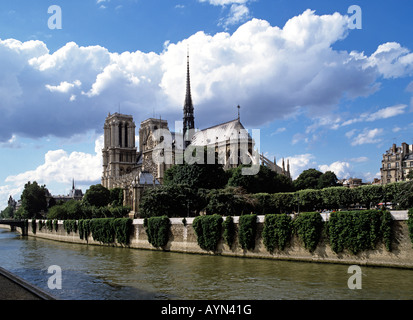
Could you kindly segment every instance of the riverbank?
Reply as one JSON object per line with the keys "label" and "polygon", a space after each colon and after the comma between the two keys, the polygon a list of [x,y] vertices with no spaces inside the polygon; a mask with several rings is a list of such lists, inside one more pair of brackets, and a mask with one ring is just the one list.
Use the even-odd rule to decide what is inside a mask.
{"label": "riverbank", "polygon": [[0,267],[0,300],[55,300],[55,298],[29,283],[19,277]]}
{"label": "riverbank", "polygon": [[[413,251],[407,224],[407,211],[391,212],[393,222],[392,231],[394,236],[391,245],[392,249],[389,253],[383,243],[379,243],[375,250],[368,250],[355,254],[345,251],[338,254],[331,249],[328,239],[323,236],[314,252],[308,252],[297,237],[293,236],[286,248],[282,251],[277,249],[272,252],[268,252],[263,243],[262,233],[265,216],[257,216],[257,230],[254,250],[248,250],[242,249],[236,236],[234,244],[230,247],[221,239],[218,244],[216,252],[211,252],[201,249],[197,242],[197,237],[193,227],[193,218],[186,218],[185,225],[181,218],[170,218],[171,225],[168,243],[163,249],[155,248],[149,243],[143,219],[133,219],[133,229],[130,239],[130,244],[126,247],[135,249],[156,250],[163,250],[184,253],[217,255],[245,258],[254,258],[284,260],[327,263],[352,264],[370,266],[392,267],[413,269]],[[106,245],[93,240],[91,235],[86,239],[80,239],[78,232],[67,233],[63,226],[63,221],[58,221],[58,230],[50,230],[44,227],[33,234],[31,226],[31,221],[29,221],[28,236],[59,241],[91,245]],[[235,227],[238,225],[239,217],[234,217]],[[324,214],[322,219],[327,220],[329,216]],[[112,244],[118,246],[125,246],[118,244]]]}

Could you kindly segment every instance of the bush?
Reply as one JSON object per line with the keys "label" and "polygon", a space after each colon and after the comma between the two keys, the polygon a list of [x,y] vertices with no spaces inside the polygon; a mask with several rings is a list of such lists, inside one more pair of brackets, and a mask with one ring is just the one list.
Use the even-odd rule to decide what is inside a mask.
{"label": "bush", "polygon": [[70,234],[72,231],[76,233],[77,231],[77,221],[75,220],[66,220],[64,221],[63,222],[63,226],[67,233],[68,234]]}
{"label": "bush", "polygon": [[148,238],[148,242],[152,244],[155,247],[160,248],[165,247],[168,242],[169,238],[170,224],[170,220],[165,214],[164,216],[156,217],[145,218],[144,227],[145,225]]}
{"label": "bush", "polygon": [[199,216],[194,219],[193,223],[193,227],[197,236],[197,241],[200,247],[205,250],[210,251],[214,251],[215,253],[219,241],[221,237],[222,229],[222,216],[215,214],[213,215]]}
{"label": "bush", "polygon": [[323,228],[323,221],[321,215],[317,212],[308,212],[304,213],[300,213],[293,221],[293,226],[294,232],[298,235],[299,239],[303,242],[305,248],[311,252],[313,252],[316,248],[320,239]]}
{"label": "bush", "polygon": [[252,213],[256,200],[250,195],[245,193],[245,191],[241,188],[229,187],[225,189],[211,190],[207,196],[208,203],[206,207],[206,214],[216,214],[228,216],[233,216]]}
{"label": "bush", "polygon": [[257,214],[253,214],[249,215],[246,215],[240,216],[239,223],[239,228],[238,232],[239,242],[242,248],[248,250],[253,250],[255,247],[255,241],[257,224],[256,222],[257,218]]}
{"label": "bush", "polygon": [[118,243],[126,245],[128,245],[130,240],[130,235],[133,228],[132,222],[133,222],[131,219],[127,218],[115,218],[113,221],[113,226],[115,234],[115,237]]}
{"label": "bush", "polygon": [[378,210],[362,210],[364,211],[336,212],[331,214],[328,224],[328,232],[331,249],[335,252],[339,253],[346,249],[355,254],[365,250],[375,249],[377,242],[382,241],[385,245],[387,250],[391,251],[392,233],[392,220],[390,212]]}
{"label": "bush", "polygon": [[269,252],[273,252],[274,249],[283,250],[287,244],[290,239],[292,231],[292,220],[290,216],[285,214],[270,214],[265,216],[265,220],[262,235],[264,244],[266,248]]}
{"label": "bush", "polygon": [[82,219],[80,221],[79,219],[79,224],[78,228],[79,230],[79,235],[80,239],[84,239],[87,240],[90,234],[90,219]]}
{"label": "bush", "polygon": [[233,217],[232,216],[228,216],[223,223],[223,228],[224,230],[223,237],[228,246],[231,247],[235,239],[235,225],[233,221]]}

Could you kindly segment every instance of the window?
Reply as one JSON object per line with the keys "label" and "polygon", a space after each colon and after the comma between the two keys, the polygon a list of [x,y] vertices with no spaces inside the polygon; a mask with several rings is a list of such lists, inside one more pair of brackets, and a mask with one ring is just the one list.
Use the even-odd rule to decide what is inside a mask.
{"label": "window", "polygon": [[410,161],[410,167],[413,167],[413,161]]}
{"label": "window", "polygon": [[387,166],[388,169],[391,169],[391,163],[388,163]]}
{"label": "window", "polygon": [[396,156],[396,160],[400,160],[400,155],[398,153]]}
{"label": "window", "polygon": [[396,162],[396,168],[399,168],[399,162]]}

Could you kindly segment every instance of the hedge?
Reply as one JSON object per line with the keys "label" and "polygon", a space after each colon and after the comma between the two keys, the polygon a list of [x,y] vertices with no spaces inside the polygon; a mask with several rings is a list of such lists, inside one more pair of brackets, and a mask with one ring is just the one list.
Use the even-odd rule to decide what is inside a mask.
{"label": "hedge", "polygon": [[248,250],[253,250],[255,247],[255,242],[257,223],[256,224],[257,219],[257,215],[255,214],[251,214],[249,215],[244,215],[240,216],[239,221],[239,225],[238,236],[239,242],[242,248]]}
{"label": "hedge", "polygon": [[377,242],[382,241],[385,245],[387,250],[391,252],[392,230],[392,219],[389,211],[373,210],[364,210],[362,211],[347,211],[335,212],[331,214],[328,223],[328,232],[331,249],[338,254],[346,249],[354,255],[362,251],[375,249]]}
{"label": "hedge", "polygon": [[324,223],[321,216],[318,212],[305,212],[299,214],[293,221],[293,227],[294,231],[302,242],[305,248],[312,252],[315,250],[319,242],[323,228]]}
{"label": "hedge", "polygon": [[[113,243],[117,240],[117,242],[125,245],[129,244],[129,240],[131,229],[132,224],[132,220],[128,218],[99,218],[95,219],[91,219],[88,225],[89,225],[90,231],[94,240],[97,241],[108,244]],[[84,230],[82,230],[82,236],[84,236]]]}
{"label": "hedge", "polygon": [[165,214],[164,216],[156,217],[144,218],[144,225],[146,228],[148,238],[148,242],[152,244],[155,247],[160,248],[165,247],[168,242],[169,238],[170,224],[170,220]]}
{"label": "hedge", "polygon": [[196,217],[193,222],[193,227],[195,232],[197,236],[197,241],[200,247],[205,250],[210,251],[216,251],[218,243],[221,238],[222,230],[222,222],[223,220],[221,215],[213,214],[215,215],[210,215],[200,216]]}
{"label": "hedge", "polygon": [[264,245],[269,252],[272,252],[276,249],[280,250],[284,250],[284,249],[291,237],[292,227],[292,220],[290,216],[286,214],[270,214],[265,216],[264,226],[262,234],[263,242]]}

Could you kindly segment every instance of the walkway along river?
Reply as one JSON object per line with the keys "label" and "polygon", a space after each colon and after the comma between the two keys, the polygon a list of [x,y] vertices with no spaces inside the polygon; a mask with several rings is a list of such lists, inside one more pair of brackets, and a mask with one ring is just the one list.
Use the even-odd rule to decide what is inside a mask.
{"label": "walkway along river", "polygon": [[[413,270],[380,267],[380,268],[361,266],[362,274],[362,289],[349,289],[348,282],[350,276],[347,265],[282,261],[265,259],[245,259],[232,257],[176,253],[113,247],[66,243],[31,237],[22,237],[16,232],[0,229],[0,266],[8,270],[60,299],[76,300],[133,299],[224,299],[260,300],[293,299],[413,299]],[[48,268],[54,264],[62,269],[62,289],[48,289],[48,281],[52,275],[48,273]]]}

